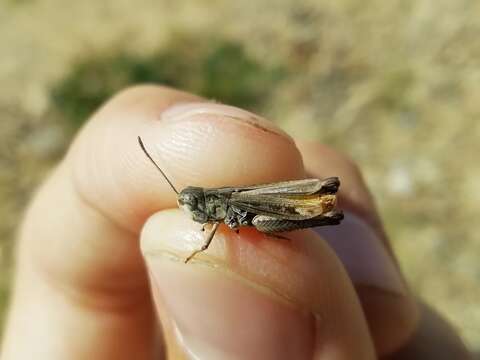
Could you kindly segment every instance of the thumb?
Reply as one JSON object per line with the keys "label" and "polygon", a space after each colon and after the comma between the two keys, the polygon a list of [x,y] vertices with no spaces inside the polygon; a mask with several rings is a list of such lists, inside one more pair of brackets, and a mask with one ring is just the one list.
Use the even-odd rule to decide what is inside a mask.
{"label": "thumb", "polygon": [[152,216],[144,226],[141,237],[142,250],[147,264],[155,306],[161,322],[167,350],[167,358],[227,359],[373,359],[373,347],[358,299],[341,264],[323,240],[311,231],[291,233],[292,241],[276,240],[250,229],[241,229],[239,236],[225,227],[220,226],[209,249],[198,255],[188,264],[182,263],[186,256],[202,244],[205,234],[200,231],[201,225],[193,222],[178,209],[162,211]]}

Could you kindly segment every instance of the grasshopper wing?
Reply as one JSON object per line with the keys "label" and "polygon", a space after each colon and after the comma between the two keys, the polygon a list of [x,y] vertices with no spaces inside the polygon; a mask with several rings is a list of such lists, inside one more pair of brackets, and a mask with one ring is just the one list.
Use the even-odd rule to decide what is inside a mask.
{"label": "grasshopper wing", "polygon": [[223,187],[219,188],[205,189],[206,193],[211,193],[209,192],[224,194],[238,193],[239,192],[251,195],[269,195],[278,194],[301,195],[326,194],[335,194],[340,186],[340,180],[336,177],[331,177],[324,180],[314,179],[306,179],[264,184],[241,187]]}
{"label": "grasshopper wing", "polygon": [[295,195],[331,194],[336,193],[340,184],[338,177],[331,177],[324,180],[316,179],[308,179],[288,181],[276,183],[266,184],[243,188],[239,188],[239,192],[250,195],[272,195],[276,194]]}
{"label": "grasshopper wing", "polygon": [[299,195],[295,193],[253,194],[249,192],[238,192],[230,194],[229,205],[256,215],[266,215],[281,218],[288,220],[303,220],[312,218],[326,213],[330,211],[335,207],[336,201],[336,196],[332,194],[327,194]]}

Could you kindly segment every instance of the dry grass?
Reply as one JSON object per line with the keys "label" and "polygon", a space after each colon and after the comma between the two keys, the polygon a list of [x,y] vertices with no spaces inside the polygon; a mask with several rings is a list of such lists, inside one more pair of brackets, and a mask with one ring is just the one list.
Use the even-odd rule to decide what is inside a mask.
{"label": "dry grass", "polygon": [[296,136],[321,140],[332,144],[353,156],[360,164],[377,199],[403,268],[416,291],[452,321],[472,347],[480,350],[480,307],[476,306],[480,295],[480,250],[478,217],[480,198],[480,169],[476,156],[480,151],[480,44],[478,40],[480,3],[474,0],[431,0],[363,1],[335,0],[294,2],[286,1],[238,2],[172,1],[137,1],[133,14],[130,1],[103,1],[63,2],[59,0],[25,1],[0,1],[0,41],[3,45],[0,55],[0,143],[2,147],[0,168],[1,300],[5,299],[10,270],[10,249],[14,230],[31,190],[67,145],[62,118],[51,119],[51,85],[70,74],[76,59],[95,58],[106,52],[126,52],[143,58],[170,46],[178,34],[202,38],[205,45],[212,36],[241,44],[248,55],[266,67],[287,69],[289,80],[276,83],[261,104],[252,105]]}

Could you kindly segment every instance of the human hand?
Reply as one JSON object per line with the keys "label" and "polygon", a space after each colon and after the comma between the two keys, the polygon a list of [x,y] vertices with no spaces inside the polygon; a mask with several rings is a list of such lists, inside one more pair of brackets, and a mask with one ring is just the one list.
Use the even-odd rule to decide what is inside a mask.
{"label": "human hand", "polygon": [[[373,359],[378,354],[393,359],[466,359],[468,355],[460,340],[444,321],[412,297],[399,270],[366,187],[356,166],[346,157],[323,145],[296,143],[270,123],[242,110],[211,103],[190,94],[154,86],[140,86],[121,92],[95,114],[73,143],[67,155],[38,192],[27,213],[20,232],[14,293],[3,342],[3,360],[22,359],[134,359],[173,358],[218,359]],[[342,225],[292,233],[290,242],[271,239],[251,229],[242,229],[238,235],[221,227],[209,249],[187,264],[182,261],[192,250],[201,246],[204,237],[200,224],[194,223],[176,207],[175,194],[144,156],[137,144],[137,135],[142,137],[152,153],[178,188],[190,185],[212,187],[263,183],[295,178],[339,176],[341,180],[340,205],[347,215]]]}

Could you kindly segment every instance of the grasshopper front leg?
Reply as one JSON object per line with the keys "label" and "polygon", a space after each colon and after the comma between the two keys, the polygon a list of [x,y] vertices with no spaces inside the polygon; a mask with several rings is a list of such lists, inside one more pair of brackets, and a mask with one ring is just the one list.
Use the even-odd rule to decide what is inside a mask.
{"label": "grasshopper front leg", "polygon": [[194,251],[185,259],[185,263],[188,263],[195,255],[208,249],[209,246],[216,232],[219,225],[219,222],[215,222],[217,223],[214,223],[212,228],[205,241],[203,245],[200,249]]}

